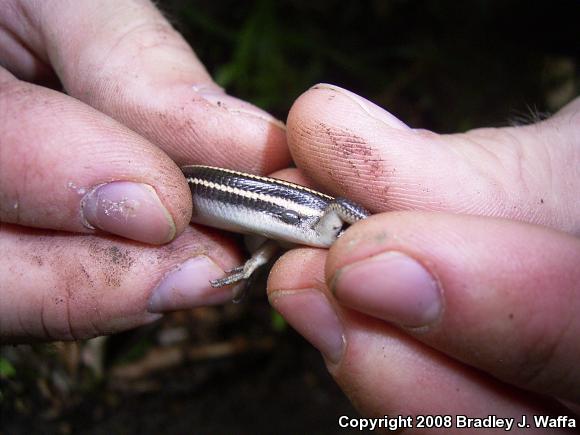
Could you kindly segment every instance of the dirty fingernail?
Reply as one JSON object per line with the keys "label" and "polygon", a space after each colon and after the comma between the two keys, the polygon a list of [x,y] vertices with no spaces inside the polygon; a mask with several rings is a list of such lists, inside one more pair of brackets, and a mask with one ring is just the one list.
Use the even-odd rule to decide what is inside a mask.
{"label": "dirty fingernail", "polygon": [[176,269],[168,273],[152,293],[149,300],[148,311],[154,313],[187,309],[201,306],[218,304],[228,302],[232,297],[232,290],[228,288],[211,288],[210,281],[224,276],[224,271],[208,257],[202,255],[187,260]]}
{"label": "dirty fingernail", "polygon": [[416,327],[428,325],[439,318],[442,308],[441,294],[436,281],[419,262],[399,252],[388,252],[346,266],[336,272],[332,281],[332,288],[337,299],[343,304],[370,315],[405,326]]}
{"label": "dirty fingernail", "polygon": [[402,129],[410,129],[408,126],[396,117],[381,107],[370,101],[350,91],[335,85],[324,83],[320,83],[313,86],[311,89],[316,90],[316,89],[329,90],[337,93],[347,98],[356,104],[368,115],[374,119],[379,121],[393,128]]}
{"label": "dirty fingernail", "polygon": [[342,356],[345,342],[343,326],[327,298],[323,293],[314,289],[305,289],[301,290],[281,290],[270,292],[269,297],[270,301],[275,308],[290,324],[296,330],[324,355],[326,359],[335,364],[339,362]]}
{"label": "dirty fingernail", "polygon": [[84,225],[92,229],[97,228],[112,234],[147,243],[156,244],[161,244],[172,240],[175,235],[176,230],[173,218],[161,202],[153,187],[145,184],[125,181],[117,181],[97,186],[85,195],[81,201],[81,214]]}

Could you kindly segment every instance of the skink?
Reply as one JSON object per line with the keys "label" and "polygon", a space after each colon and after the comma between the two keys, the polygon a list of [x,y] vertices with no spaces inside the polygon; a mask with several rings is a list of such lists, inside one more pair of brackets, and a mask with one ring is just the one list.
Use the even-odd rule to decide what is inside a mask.
{"label": "skink", "polygon": [[[347,199],[335,198],[314,190],[292,183],[276,179],[215,167],[194,165],[181,167],[192,193],[193,205],[192,222],[238,233],[260,236],[266,238],[245,264],[232,270],[223,278],[211,281],[212,287],[221,287],[249,279],[256,269],[265,264],[274,256],[280,245],[287,247],[298,244],[316,247],[329,247],[342,233],[346,226],[369,216],[369,212],[362,207]],[[241,295],[234,295],[235,300]]]}

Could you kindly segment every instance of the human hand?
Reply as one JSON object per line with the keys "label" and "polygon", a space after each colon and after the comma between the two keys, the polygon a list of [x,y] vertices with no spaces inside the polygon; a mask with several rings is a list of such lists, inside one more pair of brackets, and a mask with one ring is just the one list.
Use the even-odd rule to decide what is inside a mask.
{"label": "human hand", "polygon": [[580,99],[575,100],[548,120],[527,126],[493,129],[479,129],[451,136],[410,129],[386,111],[356,95],[329,85],[318,85],[296,100],[288,118],[288,141],[297,165],[313,180],[335,194],[351,198],[377,214],[352,226],[328,251],[307,248],[290,251],[277,262],[269,279],[269,298],[274,307],[323,354],[331,374],[363,414],[376,417],[400,415],[452,415],[515,417],[518,422],[524,414],[533,426],[532,414],[566,414],[562,402],[578,412],[580,401],[580,267],[580,200]]}
{"label": "human hand", "polygon": [[[234,246],[215,232],[189,226],[192,204],[189,190],[178,164],[204,163],[266,173],[287,165],[289,158],[283,126],[271,116],[250,104],[228,96],[214,83],[189,46],[149,1],[9,1],[3,2],[0,14],[0,129],[0,341],[7,342],[42,339],[78,339],[123,330],[155,320],[163,311],[225,301],[231,297],[230,290],[211,290],[209,281],[240,262]],[[63,87],[65,94],[51,89]]]}

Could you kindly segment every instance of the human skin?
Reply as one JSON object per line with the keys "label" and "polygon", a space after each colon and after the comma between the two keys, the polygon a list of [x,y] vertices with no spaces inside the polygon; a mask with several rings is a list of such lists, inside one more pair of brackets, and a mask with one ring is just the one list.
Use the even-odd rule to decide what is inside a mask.
{"label": "human skin", "polygon": [[230,301],[231,288],[213,290],[208,283],[242,261],[235,245],[218,232],[189,225],[192,207],[191,194],[178,165],[201,163],[266,174],[289,164],[284,125],[256,107],[229,96],[215,84],[190,47],[148,0],[4,1],[0,13],[0,151],[0,337],[2,342],[77,339],[112,333],[151,322],[167,311]]}
{"label": "human skin", "polygon": [[[270,300],[289,322],[322,351],[330,370],[349,397],[367,415],[456,413],[512,416],[561,410],[555,399],[578,403],[578,320],[578,217],[578,100],[544,123],[515,129],[489,129],[445,136],[411,129],[381,109],[344,90],[322,85],[299,98],[290,114],[288,136],[293,157],[303,172],[285,171],[276,174],[354,199],[378,214],[354,226],[328,251],[304,248],[290,251],[276,264],[269,281]],[[266,174],[286,166],[289,160],[282,126],[266,113],[221,93],[185,42],[147,1],[8,2],[0,15],[0,56],[6,69],[0,73],[0,338],[5,342],[86,338],[131,328],[157,319],[163,312],[228,301],[230,290],[213,292],[206,283],[242,261],[234,246],[220,233],[187,225],[191,211],[189,192],[177,164],[206,163]],[[68,95],[48,89],[59,80]],[[295,277],[296,266],[305,272]]]}
{"label": "human skin", "polygon": [[305,93],[294,103],[288,118],[288,142],[300,172],[282,172],[284,178],[325,187],[333,194],[351,198],[377,214],[354,225],[328,251],[308,248],[289,251],[276,264],[269,278],[269,301],[291,324],[322,352],[330,373],[365,416],[456,414],[509,417],[538,414],[565,414],[579,409],[580,397],[580,267],[580,99],[576,99],[550,118],[536,124],[518,127],[480,129],[447,136],[410,128],[389,113],[350,91],[321,83]]}

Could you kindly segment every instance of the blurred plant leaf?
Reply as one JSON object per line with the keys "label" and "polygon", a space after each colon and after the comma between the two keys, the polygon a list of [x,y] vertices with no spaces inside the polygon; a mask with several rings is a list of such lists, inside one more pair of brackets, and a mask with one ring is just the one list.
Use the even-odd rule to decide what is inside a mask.
{"label": "blurred plant leaf", "polygon": [[272,309],[272,314],[271,321],[272,329],[277,332],[282,332],[288,329],[288,325],[284,318],[278,313],[273,310]]}
{"label": "blurred plant leaf", "polygon": [[2,357],[0,357],[0,378],[5,378],[5,379],[14,377],[16,373],[16,371],[13,365],[6,359]]}

